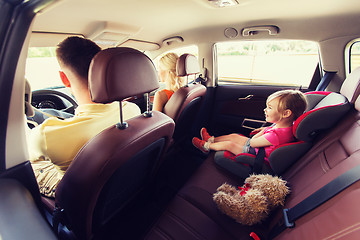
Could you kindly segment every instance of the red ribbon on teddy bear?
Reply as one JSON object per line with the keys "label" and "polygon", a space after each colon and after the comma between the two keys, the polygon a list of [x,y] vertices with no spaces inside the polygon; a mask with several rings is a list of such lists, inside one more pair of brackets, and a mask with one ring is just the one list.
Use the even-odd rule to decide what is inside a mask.
{"label": "red ribbon on teddy bear", "polygon": [[251,187],[249,183],[247,183],[242,187],[239,186],[238,189],[240,190],[239,194],[242,196],[244,196],[246,193]]}

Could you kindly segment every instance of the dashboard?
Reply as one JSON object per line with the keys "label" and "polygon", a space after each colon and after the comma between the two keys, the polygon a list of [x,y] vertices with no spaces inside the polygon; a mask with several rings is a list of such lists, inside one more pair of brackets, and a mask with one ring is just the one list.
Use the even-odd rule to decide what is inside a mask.
{"label": "dashboard", "polygon": [[31,103],[32,106],[38,109],[48,109],[48,108],[52,109],[61,110],[67,108],[67,105],[65,105],[64,101],[58,97],[54,95],[33,95]]}

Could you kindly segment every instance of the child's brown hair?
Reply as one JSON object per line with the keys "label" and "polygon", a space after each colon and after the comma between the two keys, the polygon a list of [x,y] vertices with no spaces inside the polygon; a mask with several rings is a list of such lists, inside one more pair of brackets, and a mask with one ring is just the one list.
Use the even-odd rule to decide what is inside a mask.
{"label": "child's brown hair", "polygon": [[277,107],[279,112],[283,112],[287,109],[291,110],[293,116],[293,120],[296,120],[299,116],[303,114],[306,109],[307,105],[307,102],[305,96],[301,91],[295,90],[283,90],[275,92],[268,97],[267,102],[268,102],[276,98],[279,98],[279,102]]}

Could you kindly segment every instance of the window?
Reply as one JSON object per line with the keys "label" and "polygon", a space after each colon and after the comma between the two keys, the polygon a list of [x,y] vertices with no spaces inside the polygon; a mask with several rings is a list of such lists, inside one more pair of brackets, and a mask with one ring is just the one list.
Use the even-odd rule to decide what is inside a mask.
{"label": "window", "polygon": [[55,47],[33,47],[29,48],[27,61],[26,62],[26,69],[25,78],[29,81],[32,90],[36,90],[45,88],[49,88],[64,87],[59,76],[59,72],[60,68],[57,61],[55,53]]}
{"label": "window", "polygon": [[311,80],[319,60],[318,45],[314,42],[298,40],[275,40],[270,41],[249,41],[218,43],[216,44],[218,75],[218,84],[255,84],[268,85],[301,86],[309,86]]}
{"label": "window", "polygon": [[357,42],[352,43],[350,47],[350,73],[358,67],[360,67],[360,41],[355,41]]}

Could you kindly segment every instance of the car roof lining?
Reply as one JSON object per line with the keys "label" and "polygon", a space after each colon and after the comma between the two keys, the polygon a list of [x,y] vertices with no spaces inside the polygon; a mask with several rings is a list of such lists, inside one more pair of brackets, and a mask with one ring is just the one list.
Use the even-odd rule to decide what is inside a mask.
{"label": "car roof lining", "polygon": [[[251,1],[244,1],[238,6],[226,8],[214,8],[207,4],[205,0],[186,0],[178,2],[164,0],[148,1],[136,0],[124,3],[116,0],[99,1],[78,0],[75,5],[72,1],[65,0],[52,7],[43,11],[35,20],[33,31],[42,32],[69,33],[79,34],[91,39],[100,32],[110,32],[124,35],[123,42],[128,39],[132,39],[161,44],[164,39],[181,34],[184,39],[184,43],[192,44],[194,42],[200,42],[206,39],[213,42],[227,39],[222,32],[228,27],[233,27],[239,31],[245,27],[267,25],[271,24],[280,27],[280,32],[278,37],[294,39],[300,37],[308,40],[321,41],[332,38],[336,36],[356,34],[358,29],[356,22],[360,22],[360,17],[357,13],[357,0],[349,0],[343,3],[336,0],[327,0],[316,1],[306,0],[299,2],[295,6],[293,2],[278,0],[269,1],[265,0]],[[187,43],[189,39],[194,39],[194,41]],[[239,35],[238,39],[243,39]],[[256,35],[251,37],[256,39]]]}

